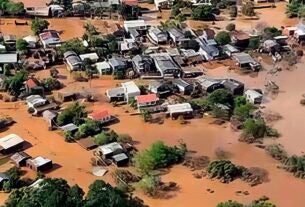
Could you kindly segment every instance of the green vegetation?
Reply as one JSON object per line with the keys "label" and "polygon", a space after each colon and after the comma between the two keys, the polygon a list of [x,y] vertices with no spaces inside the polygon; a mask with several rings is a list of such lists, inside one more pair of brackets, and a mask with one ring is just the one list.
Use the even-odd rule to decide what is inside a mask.
{"label": "green vegetation", "polygon": [[87,49],[83,44],[83,43],[80,39],[76,38],[70,40],[65,42],[60,46],[59,51],[60,54],[63,54],[68,51],[73,51],[78,54],[82,54],[86,52],[87,50]]}
{"label": "green vegetation", "polygon": [[299,0],[293,0],[288,4],[287,5],[286,11],[287,17],[291,18],[296,17],[303,17],[304,13],[304,8],[303,1]]}
{"label": "green vegetation", "polygon": [[243,5],[241,11],[243,15],[251,17],[256,15],[254,10],[254,6],[253,2],[247,1],[249,2],[245,2],[247,3]]}
{"label": "green vegetation", "polygon": [[137,187],[146,194],[148,194],[150,196],[156,196],[158,192],[158,188],[160,184],[160,177],[152,175],[144,175],[140,181],[136,184],[136,188]]}
{"label": "green vegetation", "polygon": [[218,33],[217,34],[215,38],[216,42],[220,45],[225,45],[230,43],[231,42],[231,38],[228,32],[224,31],[222,31]]}
{"label": "green vegetation", "polygon": [[217,207],[243,207],[245,206],[235,201],[228,201],[226,202],[222,202],[218,204],[217,203]]}
{"label": "green vegetation", "polygon": [[207,21],[211,21],[215,19],[214,14],[214,8],[212,6],[208,5],[201,5],[203,6],[198,6],[193,9],[192,15],[192,19],[197,20]]}
{"label": "green vegetation", "polygon": [[175,164],[183,160],[186,152],[187,151],[186,146],[185,144],[180,144],[180,146],[175,146],[173,147],[165,145],[162,141],[158,141],[154,143],[153,143],[150,148],[137,153],[134,158],[134,163],[139,172],[145,175],[149,174],[154,170],[161,168],[167,167],[173,164]]}
{"label": "green vegetation", "polygon": [[249,43],[248,47],[251,49],[258,49],[260,45],[260,38],[258,37],[251,37],[249,41]]}
{"label": "green vegetation", "polygon": [[218,160],[210,162],[207,168],[207,171],[210,178],[215,178],[221,180],[221,182],[228,183],[239,177],[241,177],[243,172],[244,168],[234,165],[231,161],[227,160]]}
{"label": "green vegetation", "polygon": [[23,87],[24,81],[26,81],[28,77],[28,73],[26,71],[22,70],[22,71],[17,72],[14,76],[10,77],[4,81],[4,87],[7,92],[12,95],[16,97],[21,93],[21,90],[19,90]]}
{"label": "green vegetation", "polygon": [[265,120],[259,119],[255,119],[249,118],[244,122],[243,135],[248,137],[252,137],[256,139],[258,138],[262,138],[264,137],[266,133],[267,127],[264,121]]}
{"label": "green vegetation", "polygon": [[3,185],[2,187],[5,192],[9,192],[13,189],[21,187],[22,184],[21,183],[20,176],[21,178],[21,172],[20,168],[14,167],[12,167],[4,173],[4,174],[8,176],[8,181],[4,181]]}
{"label": "green vegetation", "polygon": [[250,118],[251,113],[255,108],[255,106],[253,104],[249,103],[244,103],[246,104],[240,105],[235,107],[234,110],[233,114],[239,119],[237,120],[244,121],[249,118]]}
{"label": "green vegetation", "polygon": [[84,138],[89,136],[93,136],[99,133],[102,129],[101,122],[92,120],[90,119],[86,119],[84,123],[79,126],[78,130],[75,135],[76,140],[77,139]]}
{"label": "green vegetation", "polygon": [[50,92],[54,90],[58,90],[62,88],[62,85],[60,81],[59,82],[56,78],[48,77],[50,78],[43,79],[41,82],[41,84],[45,90]]}
{"label": "green vegetation", "polygon": [[57,123],[60,127],[61,126],[71,123],[78,125],[82,124],[84,122],[84,118],[87,116],[87,112],[85,110],[85,106],[82,105],[77,102],[75,102],[71,104],[58,115],[57,119]]}
{"label": "green vegetation", "polygon": [[94,142],[99,145],[102,145],[117,141],[119,136],[115,131],[111,130],[110,132],[102,132],[94,137]]}
{"label": "green vegetation", "polygon": [[288,155],[286,151],[284,149],[280,144],[273,144],[269,145],[265,148],[268,154],[275,159],[281,161],[283,161],[287,159]]}
{"label": "green vegetation", "polygon": [[229,200],[229,201],[219,203],[216,207],[276,207],[275,205],[269,202],[265,199],[258,199],[260,200],[256,200],[251,203],[252,204],[246,205],[242,204],[238,202]]}
{"label": "green vegetation", "polygon": [[225,89],[219,89],[214,91],[210,94],[209,95],[207,99],[208,104],[211,106],[218,104],[222,104],[229,107],[232,107],[234,103],[234,100],[232,94],[230,93]]}
{"label": "green vegetation", "polygon": [[262,38],[266,40],[269,39],[273,39],[274,37],[282,35],[282,31],[277,29],[276,27],[266,27],[263,32],[262,37]]}
{"label": "green vegetation", "polygon": [[16,42],[16,48],[18,51],[22,51],[22,52],[27,50],[28,44],[28,42],[23,39],[18,39]]}
{"label": "green vegetation", "polygon": [[24,4],[21,2],[16,3],[10,0],[0,0],[0,8],[4,14],[11,15],[19,15],[24,13]]}
{"label": "green vegetation", "polygon": [[37,35],[42,32],[44,31],[42,30],[48,29],[49,23],[48,21],[43,19],[38,18],[34,18],[36,19],[33,19],[31,24],[31,28],[34,34]]}

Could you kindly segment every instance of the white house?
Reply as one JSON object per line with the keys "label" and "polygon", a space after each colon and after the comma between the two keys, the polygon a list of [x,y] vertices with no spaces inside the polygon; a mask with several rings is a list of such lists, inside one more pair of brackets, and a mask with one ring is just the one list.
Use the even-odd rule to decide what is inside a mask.
{"label": "white house", "polygon": [[32,96],[28,96],[26,99],[26,102],[29,108],[33,108],[45,105],[47,102],[47,100],[43,98],[39,95],[30,95]]}
{"label": "white house", "polygon": [[255,90],[250,89],[244,92],[246,93],[244,94],[246,98],[246,100],[253,104],[261,104],[263,97],[263,95],[257,91]]}
{"label": "white house", "polygon": [[135,97],[140,95],[140,93],[141,93],[139,88],[138,87],[133,81],[128,81],[130,82],[121,83],[123,89],[124,89],[125,99],[127,102],[131,99],[129,98],[135,98]]}

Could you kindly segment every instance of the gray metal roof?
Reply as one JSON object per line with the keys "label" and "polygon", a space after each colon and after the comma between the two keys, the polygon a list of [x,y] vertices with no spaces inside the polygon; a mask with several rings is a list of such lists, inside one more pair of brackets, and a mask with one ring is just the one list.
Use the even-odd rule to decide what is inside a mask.
{"label": "gray metal roof", "polygon": [[215,84],[219,84],[221,82],[219,81],[208,77],[202,76],[197,78],[196,77],[196,82],[201,85],[203,89],[206,89]]}
{"label": "gray metal roof", "polygon": [[191,85],[182,79],[173,79],[172,82],[173,84],[178,85],[185,88],[186,87]]}
{"label": "gray metal roof", "polygon": [[256,63],[256,62],[249,54],[242,52],[240,53],[236,53],[232,55],[234,59],[240,63],[241,64],[252,63]]}
{"label": "gray metal roof", "polygon": [[180,69],[179,67],[172,59],[167,53],[160,53],[156,54],[151,54],[151,56],[154,60],[156,65],[158,65],[159,68],[164,71],[164,70],[171,69]]}
{"label": "gray metal roof", "polygon": [[18,55],[15,53],[11,53],[13,54],[0,54],[0,63],[17,63],[18,61]]}
{"label": "gray metal roof", "polygon": [[124,95],[124,91],[125,92],[123,87],[118,87],[110,89],[109,89],[105,92],[107,92],[107,96],[109,97],[113,97],[122,96]]}
{"label": "gray metal roof", "polygon": [[112,156],[112,160],[113,159],[117,162],[123,161],[128,159],[128,157],[125,153],[122,153]]}
{"label": "gray metal roof", "polygon": [[125,67],[126,65],[125,59],[118,57],[114,57],[110,59],[108,60],[110,61],[108,61],[111,66],[114,67],[121,66]]}
{"label": "gray metal roof", "polygon": [[178,40],[186,38],[185,37],[185,36],[181,30],[174,28],[172,28],[167,31]]}
{"label": "gray metal roof", "polygon": [[64,126],[60,127],[63,131],[73,131],[78,129],[78,128],[75,124],[71,123],[69,124],[68,124]]}

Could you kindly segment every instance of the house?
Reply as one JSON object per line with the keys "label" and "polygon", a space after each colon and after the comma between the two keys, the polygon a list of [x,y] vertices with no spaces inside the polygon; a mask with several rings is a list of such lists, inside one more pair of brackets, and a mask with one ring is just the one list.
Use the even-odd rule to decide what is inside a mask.
{"label": "house", "polygon": [[94,1],[89,3],[90,7],[91,8],[95,9],[100,8],[109,8],[113,6],[117,6],[121,4],[120,3],[119,0],[104,0],[102,1]]}
{"label": "house", "polygon": [[131,38],[135,40],[141,41],[142,39],[141,37],[147,33],[148,26],[144,20],[130,20],[128,21],[124,21],[124,28],[126,32],[130,34]]}
{"label": "house", "polygon": [[116,57],[112,57],[108,62],[113,72],[113,74],[125,74],[125,72],[127,68],[127,63],[125,59],[124,58]]}
{"label": "house", "polygon": [[183,56],[186,60],[188,64],[196,64],[200,63],[204,61],[204,59],[198,52],[194,52],[196,51],[192,49],[181,49],[181,52]]}
{"label": "house", "polygon": [[224,88],[224,87],[219,80],[218,80],[203,76],[199,77],[198,76],[195,80],[195,84],[198,86],[201,91],[205,92],[210,93],[218,89]]}
{"label": "house", "polygon": [[288,45],[287,40],[288,40],[288,36],[282,35],[278,36],[277,36],[273,38],[276,42],[278,44],[283,47],[283,46],[287,46]]}
{"label": "house", "polygon": [[294,36],[295,31],[299,28],[295,27],[285,27],[283,31],[283,34],[289,36]]}
{"label": "house", "polygon": [[263,95],[259,92],[256,90],[248,89],[250,90],[245,91],[245,94],[244,94],[246,98],[246,100],[253,104],[260,104],[262,103]]}
{"label": "house", "polygon": [[227,55],[229,57],[231,57],[234,53],[238,53],[240,52],[239,49],[238,49],[235,47],[229,44],[227,44],[222,47],[223,53]]}
{"label": "house", "polygon": [[56,101],[63,103],[65,102],[74,101],[78,99],[79,93],[77,92],[67,92],[62,91],[58,92],[55,98],[56,98]]}
{"label": "house", "polygon": [[154,94],[150,94],[144,95],[136,96],[137,106],[139,112],[144,109],[149,111],[152,112],[157,111],[161,108],[155,107],[158,105],[159,99],[156,94],[152,93]]}
{"label": "house", "polygon": [[7,181],[9,181],[9,179],[10,179],[8,175],[4,173],[0,173],[0,184],[1,190],[3,188],[3,184]]}
{"label": "house", "polygon": [[26,160],[31,158],[31,156],[24,152],[18,152],[14,154],[13,154],[10,158],[13,163],[18,167],[22,167],[26,165]]}
{"label": "house", "polygon": [[246,32],[240,31],[235,30],[230,32],[231,42],[235,45],[239,47],[247,47],[249,44],[250,37],[249,34],[245,33]]}
{"label": "house", "polygon": [[187,67],[183,67],[182,69],[181,78],[194,78],[200,76],[202,76],[204,74],[202,69],[201,69],[198,67],[189,66]]}
{"label": "house", "polygon": [[153,74],[158,72],[154,64],[153,58],[147,55],[137,55],[132,58],[132,64],[135,71],[140,75],[146,74],[147,73],[151,73]]}
{"label": "house", "polygon": [[[19,58],[17,54],[18,53],[0,53],[0,66],[2,69],[5,64],[9,64],[16,65],[18,62]],[[2,70],[3,72],[3,69]]]}
{"label": "house", "polygon": [[50,48],[59,47],[62,43],[58,32],[54,30],[48,30],[41,33],[40,32],[39,37],[42,44],[44,48]]}
{"label": "house", "polygon": [[108,144],[100,146],[99,146],[97,150],[104,158],[109,159],[113,156],[119,154],[124,153],[124,150],[122,146],[117,142],[113,142]]}
{"label": "house", "polygon": [[183,32],[180,30],[176,28],[172,28],[168,30],[169,36],[171,39],[173,43],[178,44],[182,41],[184,41],[186,38]]}
{"label": "house", "polygon": [[232,59],[236,61],[238,66],[243,69],[250,69],[254,71],[256,71],[260,70],[261,66],[258,62],[253,59],[249,54],[242,52],[240,53],[235,53],[232,55]]}
{"label": "house", "polygon": [[140,95],[141,93],[140,89],[138,87],[133,81],[128,81],[130,82],[121,83],[122,87],[124,90],[124,94],[126,102],[128,103],[131,98],[135,98],[135,97]]}
{"label": "house", "polygon": [[95,66],[97,70],[100,75],[110,75],[111,73],[111,67],[108,62],[104,61],[103,62],[99,62],[95,63]]}
{"label": "house", "polygon": [[49,129],[52,129],[56,122],[57,113],[49,110],[45,110],[47,111],[42,112],[42,116],[43,118],[47,123],[49,127]]}
{"label": "house", "polygon": [[26,102],[28,106],[28,108],[34,108],[45,105],[47,102],[47,100],[43,98],[39,95],[31,95],[26,98]]}
{"label": "house", "polygon": [[173,0],[154,0],[155,8],[160,10],[161,9],[171,9],[173,2]]}
{"label": "house", "polygon": [[84,138],[76,141],[81,147],[87,150],[91,150],[97,147],[97,145],[93,140],[91,137],[86,137],[88,138]]}
{"label": "house", "polygon": [[150,41],[155,44],[166,44],[168,40],[169,37],[168,36],[167,32],[163,31],[157,27],[150,27],[148,31],[148,35],[147,35]]}
{"label": "house", "polygon": [[76,124],[70,123],[69,124],[62,126],[59,128],[65,132],[74,132],[78,130],[78,126],[74,125]]}
{"label": "house", "polygon": [[15,35],[4,35],[3,38],[4,45],[5,45],[7,50],[10,51],[15,51],[16,49],[16,41],[17,39]]}
{"label": "house", "polygon": [[109,110],[97,110],[99,111],[95,111],[89,114],[88,113],[88,118],[94,120],[94,121],[98,121],[102,123],[103,124],[108,123],[115,120],[115,117],[111,115],[108,111]]}
{"label": "house", "polygon": [[46,6],[45,4],[43,5],[37,6],[37,4],[32,4],[34,5],[29,5],[25,6],[25,11],[27,15],[32,16],[38,17],[36,16],[43,17],[58,17],[63,13],[65,9],[62,7],[58,5],[52,5]]}
{"label": "house", "polygon": [[97,53],[86,53],[88,54],[83,54],[79,55],[80,59],[83,61],[86,59],[90,59],[91,61],[95,63],[99,60],[99,55],[98,57]]}
{"label": "house", "polygon": [[190,104],[188,103],[178,103],[180,104],[169,105],[167,106],[167,110],[169,114],[172,119],[176,119],[180,116],[183,116],[184,118],[188,118],[193,116],[193,110]]}
{"label": "house", "polygon": [[74,52],[72,51],[68,51],[63,54],[65,62],[69,71],[77,71],[82,69],[83,67],[83,63],[79,56]]}
{"label": "house", "polygon": [[179,50],[176,48],[168,48],[170,49],[166,49],[166,51],[177,65],[180,67],[188,66],[187,65],[185,58],[181,55]]}
{"label": "house", "polygon": [[43,87],[38,85],[39,83],[37,79],[31,78],[27,80],[24,84],[26,93],[29,94],[35,94],[33,93],[38,94],[36,93],[43,95],[44,93],[44,89]]}
{"label": "house", "polygon": [[114,88],[106,90],[106,95],[109,101],[109,102],[120,101],[124,101],[125,99],[125,92],[123,87],[117,87],[115,88]]}
{"label": "house", "polygon": [[244,84],[239,81],[232,79],[226,79],[222,81],[221,80],[221,84],[225,87],[224,88],[231,92],[231,94],[235,96],[236,95],[243,95],[244,91]]}
{"label": "house", "polygon": [[140,48],[139,47],[136,41],[138,40],[134,39],[123,39],[125,40],[121,41],[118,43],[120,52],[122,53],[126,53],[130,51],[136,51]]}
{"label": "house", "polygon": [[203,38],[196,38],[196,40],[199,44],[200,47],[198,53],[202,55],[207,61],[212,60],[219,56],[220,53],[218,48],[213,44],[209,44],[209,42]]}
{"label": "house", "polygon": [[16,151],[20,150],[23,146],[25,142],[21,137],[15,134],[10,134],[1,138],[0,139],[0,153],[3,154],[7,154]]}
{"label": "house", "polygon": [[268,52],[269,53],[275,54],[275,52],[279,52],[281,48],[281,46],[274,40],[267,40],[263,42],[263,47],[264,51]]}
{"label": "house", "polygon": [[38,156],[38,157],[30,159],[29,158],[26,162],[26,166],[33,170],[37,172],[41,172],[49,170],[53,168],[53,165],[52,160],[45,158],[41,156]]}
{"label": "house", "polygon": [[190,95],[193,91],[193,85],[192,85],[188,83],[182,79],[173,79],[172,81],[173,85],[175,85],[179,90],[179,92],[184,94],[185,95]]}
{"label": "house", "polygon": [[28,44],[28,48],[35,49],[37,45],[38,41],[37,37],[32,35],[30,35],[23,38],[23,40],[25,40]]}
{"label": "house", "polygon": [[169,54],[165,53],[159,53],[155,54],[152,54],[150,55],[153,59],[156,67],[159,72],[161,73],[162,77],[178,77],[180,73],[180,68],[172,59]]}
{"label": "house", "polygon": [[121,154],[117,154],[113,156],[112,157],[113,162],[119,167],[126,166],[128,164],[129,160],[128,156],[124,153],[119,153]]}
{"label": "house", "polygon": [[157,81],[152,81],[149,83],[148,90],[151,92],[156,94],[160,97],[165,96],[171,94],[173,90],[172,89],[170,86],[171,84],[166,83],[168,82],[163,81],[159,81],[155,80]]}

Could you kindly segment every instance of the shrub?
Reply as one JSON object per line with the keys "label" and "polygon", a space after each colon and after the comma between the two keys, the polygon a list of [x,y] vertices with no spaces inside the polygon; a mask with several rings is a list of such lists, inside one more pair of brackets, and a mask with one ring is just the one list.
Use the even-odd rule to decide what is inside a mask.
{"label": "shrub", "polygon": [[92,120],[91,119],[87,119],[84,123],[79,126],[78,130],[75,135],[76,138],[84,138],[86,137],[95,135],[100,132],[102,128],[101,126],[101,122]]}
{"label": "shrub", "polygon": [[239,119],[237,120],[244,121],[249,118],[250,118],[251,112],[255,109],[254,105],[250,103],[246,103],[246,104],[235,107],[234,110],[233,114]]}
{"label": "shrub", "polygon": [[235,201],[225,201],[227,202],[222,202],[218,204],[217,203],[217,207],[244,207],[244,205]]}
{"label": "shrub", "polygon": [[224,31],[222,31],[218,33],[215,38],[216,42],[220,45],[225,45],[230,43],[231,42],[231,38],[228,32]]}
{"label": "shrub", "polygon": [[87,115],[87,113],[84,106],[79,104],[78,102],[75,102],[71,104],[58,115],[57,120],[57,124],[60,126],[65,125],[71,123],[78,125],[82,123],[83,123],[84,119]]}
{"label": "shrub", "polygon": [[137,184],[137,187],[141,190],[146,194],[150,195],[151,196],[156,196],[158,192],[158,188],[160,184],[160,178],[156,176],[149,175],[145,175]]}
{"label": "shrub", "polygon": [[221,118],[219,119],[229,120],[230,118],[230,111],[226,109],[222,108],[220,107],[222,106],[219,106],[215,105],[211,107],[212,109],[212,113],[215,118]]}
{"label": "shrub", "polygon": [[258,49],[260,45],[260,41],[259,37],[251,37],[249,41],[249,43],[248,47],[251,49]]}
{"label": "shrub", "polygon": [[20,51],[26,51],[28,46],[28,42],[23,39],[18,39],[16,42],[16,49]]}
{"label": "shrub", "polygon": [[216,104],[222,104],[230,107],[233,106],[234,100],[232,94],[227,91],[228,90],[223,89],[219,89],[215,91],[214,91],[208,96],[207,101],[208,102],[210,106],[212,106]]}
{"label": "shrub", "polygon": [[37,18],[36,18],[32,20],[31,28],[35,35],[37,35],[43,31],[43,30],[48,29],[49,23],[48,21],[43,19]]}
{"label": "shrub", "polygon": [[117,138],[117,141],[121,143],[127,143],[132,144],[133,142],[133,141],[132,137],[128,134],[119,134]]}
{"label": "shrub", "polygon": [[213,7],[209,5],[201,5],[203,6],[199,6],[194,9],[193,8],[192,17],[195,20],[197,20],[210,21],[215,19],[215,18],[213,14]]}
{"label": "shrub", "polygon": [[275,159],[278,160],[282,161],[286,159],[288,156],[287,152],[285,151],[283,147],[279,144],[272,144],[270,145],[269,145],[265,148],[268,154]]}
{"label": "shrub", "polygon": [[254,119],[248,118],[244,123],[243,133],[244,135],[256,138],[263,138],[265,135],[267,127],[266,126],[265,122],[261,119]]}
{"label": "shrub", "polygon": [[230,6],[230,10],[229,11],[230,17],[237,17],[238,11],[237,7],[235,5],[231,5],[233,6]]}
{"label": "shrub", "polygon": [[253,2],[247,2],[247,3],[243,5],[241,10],[243,15],[248,16],[255,16],[254,6]]}
{"label": "shrub", "polygon": [[266,135],[269,137],[279,137],[280,135],[280,134],[276,129],[269,127],[267,127],[266,131]]}
{"label": "shrub", "polygon": [[232,23],[231,23],[226,26],[226,30],[230,31],[234,31],[236,29],[236,25]]}
{"label": "shrub", "polygon": [[290,18],[296,17],[300,14],[299,13],[300,8],[304,7],[302,6],[302,2],[298,0],[292,0],[288,5],[287,3],[286,12],[287,16]]}
{"label": "shrub", "polygon": [[232,181],[238,177],[242,176],[242,172],[243,172],[242,168],[238,166],[235,166],[231,161],[227,160],[218,160],[210,162],[207,168],[207,172],[210,178],[214,178],[219,179],[223,182],[227,183]]}

